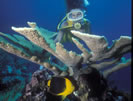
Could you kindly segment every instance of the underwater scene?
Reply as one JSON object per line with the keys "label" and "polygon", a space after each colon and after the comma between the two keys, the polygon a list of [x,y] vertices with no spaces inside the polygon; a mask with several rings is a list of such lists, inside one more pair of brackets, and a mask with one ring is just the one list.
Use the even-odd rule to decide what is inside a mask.
{"label": "underwater scene", "polygon": [[132,38],[131,33],[131,0],[0,0],[0,101],[131,101],[131,44]]}

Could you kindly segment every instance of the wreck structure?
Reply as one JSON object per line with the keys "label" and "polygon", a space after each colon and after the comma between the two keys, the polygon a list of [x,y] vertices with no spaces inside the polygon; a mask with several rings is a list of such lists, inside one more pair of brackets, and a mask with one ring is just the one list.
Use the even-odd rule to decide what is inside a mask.
{"label": "wreck structure", "polygon": [[[72,39],[74,44],[81,50],[81,54],[77,54],[77,53],[73,51],[69,51],[64,48],[63,44],[59,43],[59,42],[55,44],[53,39],[52,38],[56,33],[57,32],[52,32],[42,28],[38,27],[36,23],[34,22],[27,22],[27,24],[31,27],[23,27],[19,28],[13,27],[11,29],[20,34],[7,34],[0,32],[0,48],[8,52],[16,55],[27,60],[31,61],[35,63],[43,66],[49,70],[53,72],[54,76],[73,76],[77,81],[80,74],[86,74],[90,72],[90,68],[94,68],[99,71],[103,69],[105,70],[102,73],[104,77],[105,78],[106,78],[114,72],[115,72],[123,68],[127,67],[131,65],[131,59],[127,59],[127,60],[123,62],[121,60],[123,56],[131,51],[131,37],[127,36],[122,36],[121,35],[119,39],[113,41],[113,43],[111,47],[108,46],[108,43],[105,37],[88,33],[82,33],[77,31],[71,30],[72,34],[80,39],[85,43],[88,48],[88,49],[84,47],[84,46],[80,41],[73,37]],[[58,64],[50,62],[49,58],[51,55],[55,57],[64,64],[67,65],[63,67]],[[81,97],[81,101],[88,101],[84,99],[86,98]],[[84,63],[88,67],[83,68]],[[110,66],[113,66],[110,68],[106,68]]]}

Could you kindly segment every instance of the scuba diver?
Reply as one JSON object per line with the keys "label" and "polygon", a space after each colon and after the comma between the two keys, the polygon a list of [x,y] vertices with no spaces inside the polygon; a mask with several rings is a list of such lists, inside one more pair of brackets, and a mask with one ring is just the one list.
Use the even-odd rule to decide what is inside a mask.
{"label": "scuba diver", "polygon": [[[66,6],[67,8],[66,13],[67,11],[66,15],[61,21],[58,25],[57,27],[58,33],[56,34],[56,38],[54,40],[55,43],[59,42],[61,43],[70,42],[74,42],[72,41],[72,37],[73,37],[77,39],[80,39],[78,38],[71,33],[71,30],[74,30],[86,33],[89,33],[90,35],[91,31],[90,26],[90,21],[87,19],[85,19],[85,13],[87,9],[87,7],[89,4],[90,3],[86,0],[65,0]],[[51,56],[50,59],[50,61],[52,61],[51,63],[61,64],[59,65],[65,68],[67,67],[65,66],[53,56]],[[74,44],[71,44],[72,48]],[[55,38],[55,35],[54,36]]]}
{"label": "scuba diver", "polygon": [[67,13],[65,17],[63,18],[59,24],[58,23],[57,30],[59,31],[54,41],[56,42],[54,43],[58,42],[62,42],[61,43],[70,41],[70,42],[72,41],[72,37],[76,37],[73,35],[72,35],[70,31],[73,30],[74,30],[86,33],[91,33],[90,26],[90,22],[89,20],[84,18],[85,16],[86,8],[89,4],[87,0],[66,0],[67,9]]}
{"label": "scuba diver", "polygon": [[[69,42],[73,42],[72,40],[72,36],[73,37],[77,39],[80,39],[78,38],[71,33],[71,30],[74,30],[86,33],[89,33],[90,35],[91,31],[90,26],[90,21],[87,19],[85,19],[85,13],[87,9],[87,7],[89,4],[87,0],[65,0],[67,8],[67,13],[66,15],[61,21],[58,25],[57,27],[58,33],[56,34],[56,38],[55,35],[54,34],[52,38],[55,38],[54,41],[55,43],[59,42],[62,43]],[[49,59],[52,65],[53,63],[58,64],[66,70],[67,67],[60,61],[58,60],[53,56],[52,55]],[[72,48],[74,44],[71,44]]]}

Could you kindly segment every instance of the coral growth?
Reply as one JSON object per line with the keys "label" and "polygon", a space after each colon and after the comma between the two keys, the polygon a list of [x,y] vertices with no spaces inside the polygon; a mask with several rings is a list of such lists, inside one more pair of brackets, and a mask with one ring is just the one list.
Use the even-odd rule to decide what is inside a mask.
{"label": "coral growth", "polygon": [[[78,91],[74,92],[75,93],[70,95],[64,100],[67,101],[130,101],[130,95],[117,90],[113,88],[111,88],[107,85],[107,81],[102,77],[100,77],[100,73],[95,69],[93,69],[91,70],[93,71],[88,74],[84,74],[80,75],[78,82],[80,85]],[[31,81],[27,84],[24,91],[22,95],[18,100],[19,101],[31,101],[29,100],[36,101],[59,101],[57,96],[51,95],[48,91],[47,93],[47,89],[46,84],[48,79],[49,80],[52,76],[48,70],[44,69],[40,70],[39,70],[33,73]],[[89,91],[89,96],[88,94]]]}
{"label": "coral growth", "polygon": [[[0,48],[8,52],[16,55],[30,61],[43,66],[54,73],[54,76],[73,76],[78,83],[80,76],[82,79],[82,75],[83,75],[87,75],[93,71],[93,69],[97,70],[98,72],[102,69],[106,69],[101,73],[103,74],[103,78],[105,79],[114,72],[125,67],[130,66],[131,62],[131,59],[127,59],[126,62],[122,62],[121,60],[124,54],[129,53],[131,50],[131,37],[125,36],[120,36],[120,38],[114,41],[111,47],[108,47],[108,43],[105,37],[104,36],[94,35],[87,33],[82,33],[77,31],[71,30],[72,34],[80,39],[80,40],[75,39],[77,38],[72,38],[74,44],[80,49],[82,53],[81,54],[77,54],[76,52],[71,51],[67,51],[62,44],[58,42],[58,43],[55,44],[53,39],[51,38],[56,34],[55,32],[51,32],[42,28],[40,28],[33,22],[27,22],[30,27],[26,27],[20,28],[12,27],[12,31],[13,30],[19,33],[20,35],[13,34],[13,35],[6,34],[2,33],[0,33]],[[89,88],[84,92],[82,92],[82,94],[77,95],[80,100],[83,101],[93,101],[91,98],[92,97],[88,98],[89,94]],[[52,54],[55,58],[59,60],[67,66],[64,66],[64,67],[57,63],[55,63],[51,62],[49,58],[50,58]],[[82,87],[80,83],[79,84],[83,90],[86,86],[87,87],[88,83],[84,77],[83,78],[85,82],[83,88]],[[88,49],[84,47],[80,41],[81,40],[83,40],[86,45],[87,45]],[[95,100],[93,100],[96,101],[103,98],[97,96]],[[105,68],[109,66],[113,66],[109,69]],[[81,92],[79,90],[75,95]],[[84,65],[88,65],[86,67],[82,66]],[[104,92],[101,93],[104,95]],[[90,51],[87,50],[89,49]],[[100,80],[102,79],[101,77]],[[102,90],[105,91],[107,90]]]}
{"label": "coral growth", "polygon": [[[22,92],[24,88],[26,83],[29,82],[30,79],[32,74],[37,68],[38,66],[33,65],[35,66],[33,67],[32,63],[21,58],[19,58],[2,50],[1,48],[0,50],[0,101],[16,101],[16,99],[17,99],[22,95],[21,92]],[[31,72],[30,67],[34,68],[34,71],[32,71]]]}

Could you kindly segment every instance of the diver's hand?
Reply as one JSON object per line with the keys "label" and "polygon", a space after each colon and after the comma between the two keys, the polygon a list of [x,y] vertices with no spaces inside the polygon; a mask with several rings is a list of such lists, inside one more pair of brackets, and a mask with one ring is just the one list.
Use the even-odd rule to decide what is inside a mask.
{"label": "diver's hand", "polygon": [[62,39],[64,34],[62,31],[59,31],[54,41],[55,43],[60,42],[61,42]]}

